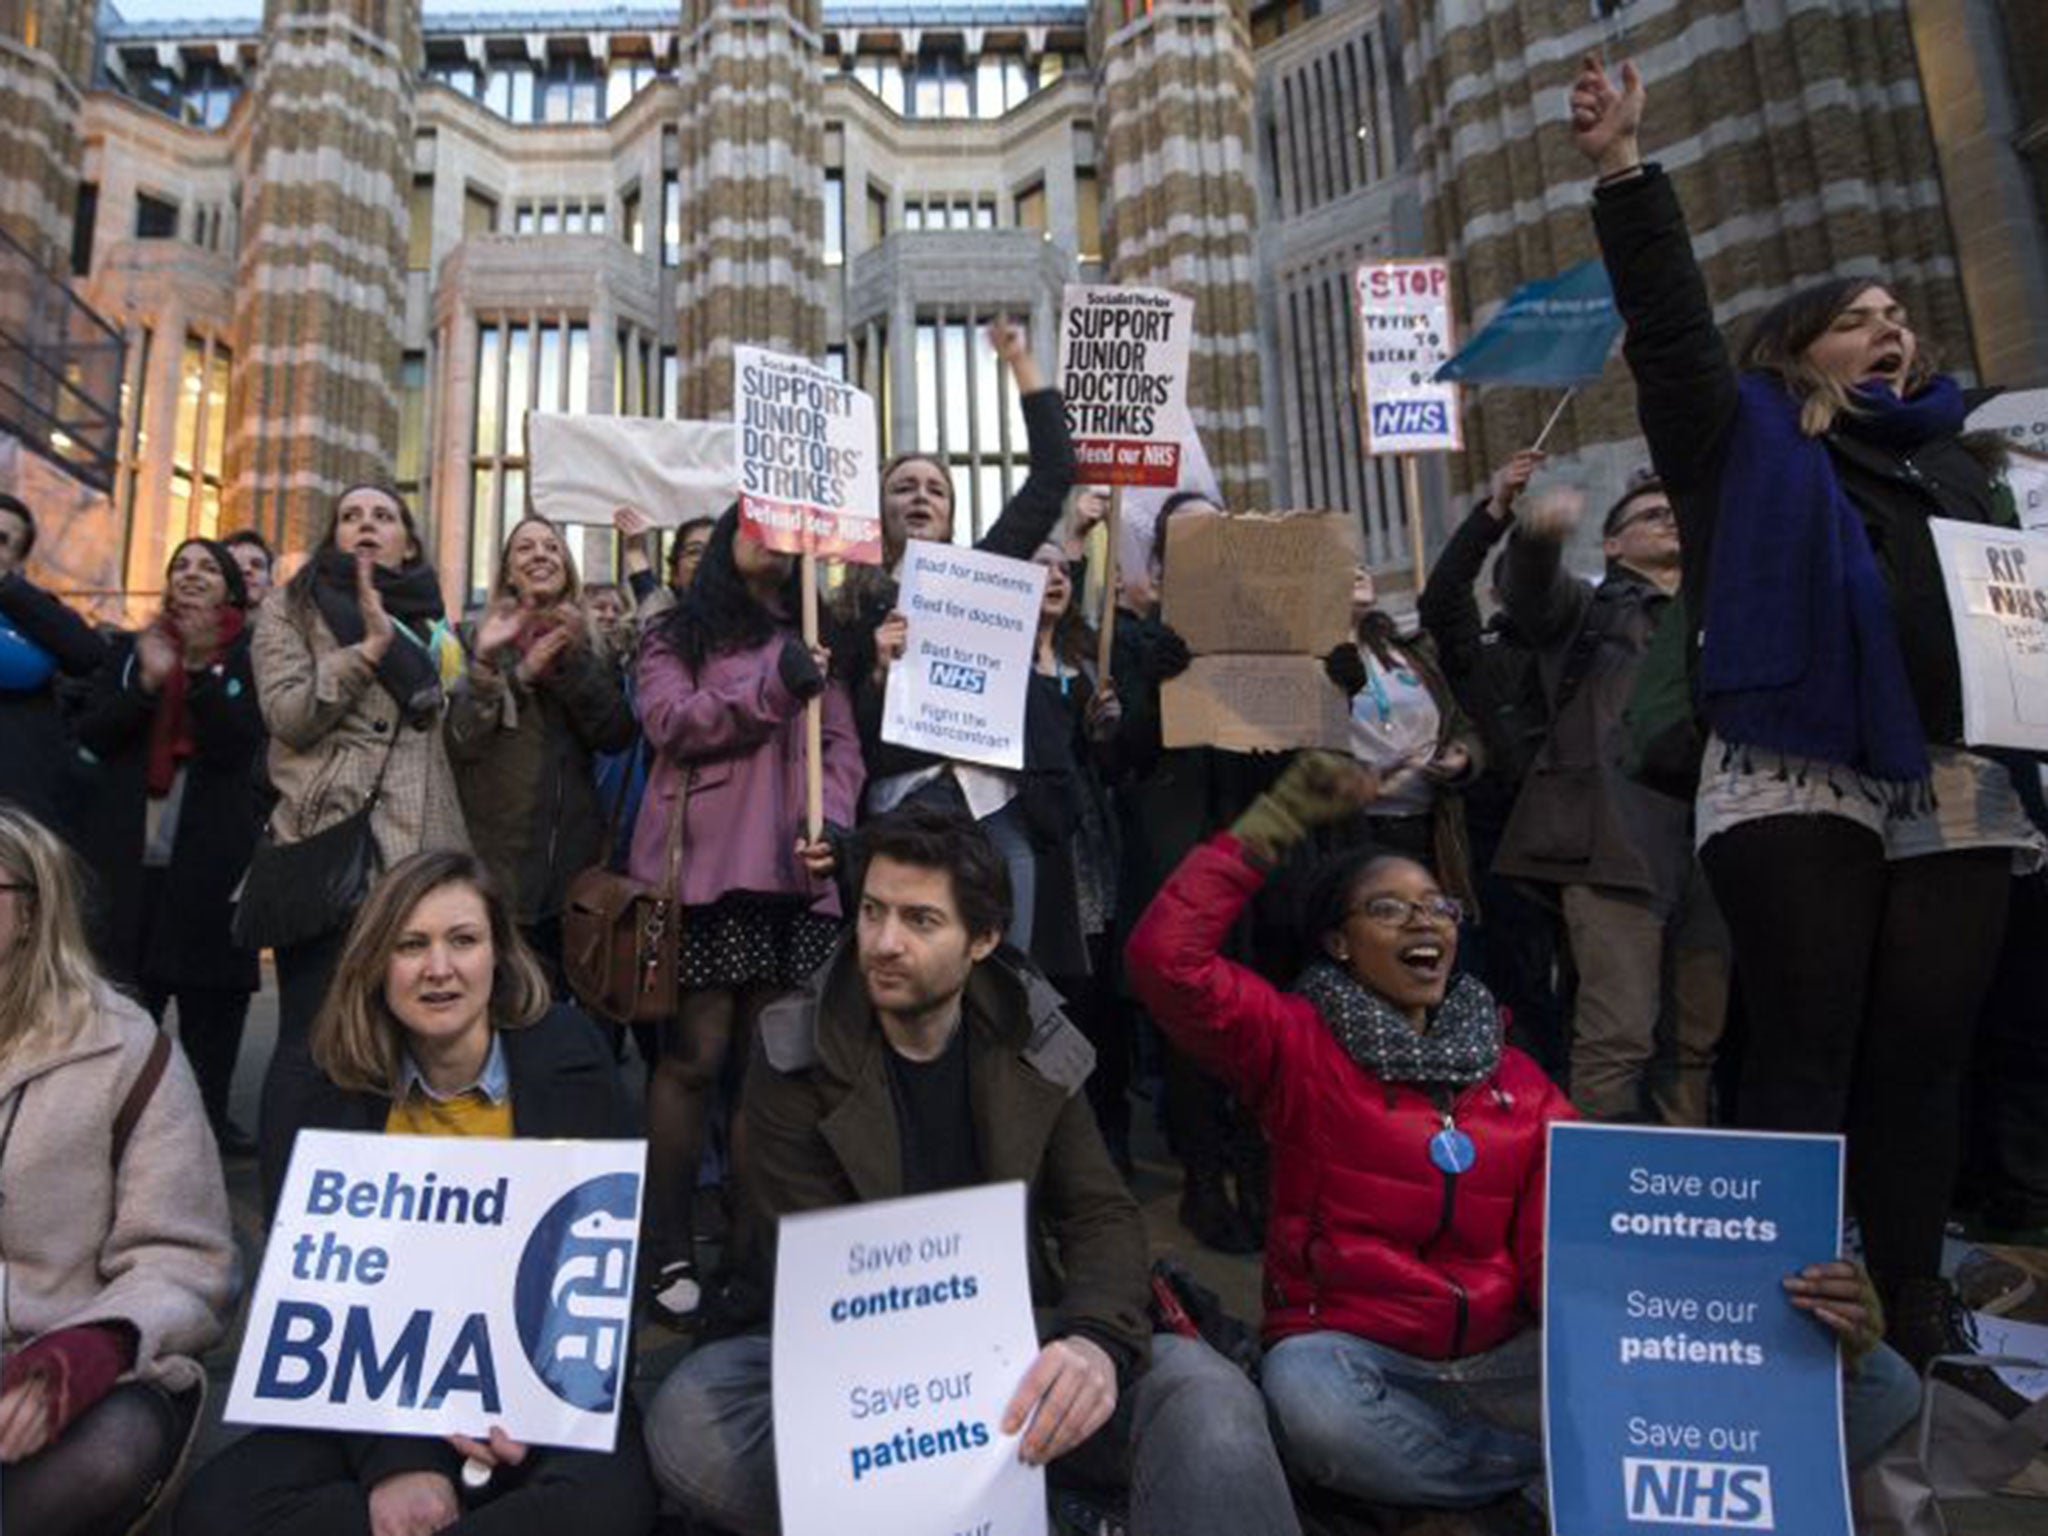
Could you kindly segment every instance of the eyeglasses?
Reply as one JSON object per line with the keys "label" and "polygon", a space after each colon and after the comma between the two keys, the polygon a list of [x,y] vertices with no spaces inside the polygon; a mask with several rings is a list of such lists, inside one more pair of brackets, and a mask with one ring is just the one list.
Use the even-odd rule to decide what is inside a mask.
{"label": "eyeglasses", "polygon": [[1433,925],[1456,926],[1465,915],[1462,903],[1451,897],[1436,896],[1413,901],[1391,896],[1374,897],[1359,906],[1345,910],[1345,917],[1362,916],[1376,925],[1391,928],[1403,927],[1418,921]]}
{"label": "eyeglasses", "polygon": [[1650,523],[1659,523],[1676,526],[1677,518],[1674,510],[1668,504],[1644,509],[1625,518],[1614,530],[1617,535],[1639,525]]}

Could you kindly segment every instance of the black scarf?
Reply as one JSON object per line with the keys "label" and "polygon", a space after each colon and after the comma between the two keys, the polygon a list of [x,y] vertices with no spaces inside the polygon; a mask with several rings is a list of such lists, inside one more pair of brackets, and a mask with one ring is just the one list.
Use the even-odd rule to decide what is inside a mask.
{"label": "black scarf", "polygon": [[[438,715],[443,701],[439,671],[427,645],[433,626],[446,616],[436,573],[422,562],[396,571],[374,566],[372,580],[388,615],[418,643],[392,643],[376,666],[376,678],[410,722]],[[330,546],[316,557],[312,594],[316,607],[338,643],[345,647],[360,643],[366,632],[357,599],[356,557]]]}
{"label": "black scarf", "polygon": [[1485,1080],[1498,1068],[1502,1049],[1502,1030],[1495,1004],[1483,985],[1471,975],[1456,976],[1443,1003],[1432,1013],[1424,1030],[1418,1032],[1407,1018],[1337,964],[1319,959],[1303,971],[1295,989],[1314,1005],[1335,1038],[1355,1063],[1384,1082],[1465,1086]]}

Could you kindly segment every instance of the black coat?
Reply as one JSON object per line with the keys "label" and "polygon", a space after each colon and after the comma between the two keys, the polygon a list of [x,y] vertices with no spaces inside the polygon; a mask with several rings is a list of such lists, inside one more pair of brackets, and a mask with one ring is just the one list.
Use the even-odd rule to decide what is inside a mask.
{"label": "black coat", "polygon": [[[1639,420],[1679,520],[1688,610],[1696,626],[1705,622],[1712,543],[1737,408],[1737,371],[1720,332],[1673,185],[1656,166],[1641,175],[1600,188],[1595,196],[1595,223],[1618,309],[1626,323],[1624,354],[1636,383]],[[1962,730],[1960,674],[1952,618],[1928,522],[1934,517],[2003,524],[1987,470],[1953,437],[1937,439],[1904,456],[1833,430],[1824,437],[1841,489],[1859,514],[1886,584],[1910,687],[1929,742],[1958,744]]]}
{"label": "black coat", "polygon": [[[18,692],[0,691],[0,801],[11,802],[58,831],[67,831],[84,820],[84,807],[67,805],[64,790],[71,743],[53,680],[39,689]],[[62,676],[83,678],[91,676],[106,655],[106,643],[80,615],[17,571],[0,580],[0,612],[22,635],[52,655]]]}
{"label": "black coat", "polygon": [[185,762],[185,787],[169,864],[147,900],[143,867],[148,805],[146,770],[156,699],[140,691],[134,635],[119,636],[109,648],[75,727],[80,746],[97,758],[100,777],[93,810],[77,837],[98,881],[99,917],[94,926],[104,963],[122,980],[170,989],[183,985],[255,992],[259,984],[257,956],[232,941],[233,896],[245,873],[262,824],[261,765],[266,742],[250,661],[249,636],[244,631],[211,668],[188,675],[187,713],[196,752]]}
{"label": "black coat", "polygon": [[[549,1139],[624,1139],[640,1133],[608,1044],[593,1023],[573,1005],[558,1005],[531,1027],[500,1031],[509,1079],[515,1138]],[[456,1482],[462,1461],[445,1441],[430,1437],[356,1435],[352,1460],[365,1490],[388,1477],[410,1471],[438,1471]],[[382,1094],[350,1092],[316,1076],[289,1115],[292,1128],[382,1133],[392,1101]],[[620,1428],[621,1446],[638,1433],[630,1399]],[[279,1188],[265,1189],[266,1209],[275,1211]],[[544,1450],[543,1455],[579,1454]]]}

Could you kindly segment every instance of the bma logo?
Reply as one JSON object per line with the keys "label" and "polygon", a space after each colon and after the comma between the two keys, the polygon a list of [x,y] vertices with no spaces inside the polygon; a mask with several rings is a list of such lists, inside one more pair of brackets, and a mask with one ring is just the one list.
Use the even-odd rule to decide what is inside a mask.
{"label": "bma logo", "polygon": [[1397,401],[1373,404],[1371,413],[1373,437],[1382,438],[1428,433],[1441,434],[1450,430],[1445,404],[1440,401]]}
{"label": "bma logo", "polygon": [[1624,1458],[1623,1466],[1627,1500],[1627,1519],[1632,1523],[1675,1524],[1767,1531],[1775,1530],[1769,1467],[1760,1465],[1633,1458]]}
{"label": "bma logo", "polygon": [[576,1408],[608,1414],[618,1401],[631,1315],[632,1250],[637,1227],[640,1178],[635,1174],[615,1173],[585,1182],[564,1194],[536,1225],[521,1256],[517,1272],[514,1311],[521,1344],[538,1377],[558,1397]]}
{"label": "bma logo", "polygon": [[979,695],[986,693],[988,673],[984,670],[955,663],[933,661],[929,670],[929,682],[935,687]]}

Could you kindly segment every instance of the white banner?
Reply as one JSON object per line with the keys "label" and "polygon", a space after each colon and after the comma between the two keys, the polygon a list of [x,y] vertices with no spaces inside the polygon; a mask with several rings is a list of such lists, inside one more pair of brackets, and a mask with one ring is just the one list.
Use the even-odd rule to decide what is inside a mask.
{"label": "white banner", "polygon": [[1964,427],[1965,432],[1996,431],[2015,446],[2029,449],[2038,454],[2048,454],[2048,389],[2004,391],[1977,407],[1967,416]]}
{"label": "white banner", "polygon": [[1359,266],[1353,277],[1359,332],[1367,453],[1378,455],[1459,451],[1463,447],[1458,385],[1436,382],[1433,375],[1455,353],[1448,260],[1434,258],[1375,262]]}
{"label": "white banner", "polygon": [[1170,291],[1136,287],[1070,284],[1064,289],[1060,384],[1082,484],[1172,487],[1178,483],[1183,442],[1194,434],[1185,402],[1194,319],[1193,300]]}
{"label": "white banner", "polygon": [[1023,766],[1024,713],[1046,576],[1042,565],[920,539],[909,543],[901,569],[898,608],[908,619],[907,651],[888,671],[881,736],[884,741],[962,761],[1015,770]]}
{"label": "white banner", "polygon": [[552,1142],[307,1131],[300,1132],[268,1242],[224,1416],[229,1422],[335,1431],[483,1437],[492,1424],[528,1444],[611,1451],[632,1362],[631,1316],[645,1144],[639,1141]]}
{"label": "white banner", "polygon": [[842,1536],[872,1532],[926,1532],[944,1536],[1045,1536],[1043,1471],[1019,1461],[1017,1438],[1000,1432],[1004,1411],[1037,1353],[1025,1248],[1025,1188],[1013,1182],[783,1218],[780,1223],[772,1359],[774,1418],[781,1524],[785,1536]]}
{"label": "white banner", "polygon": [[575,416],[533,412],[528,423],[531,462],[530,501],[534,513],[558,524],[609,524],[619,506],[633,507],[661,527],[676,527],[690,520],[719,515],[739,495],[730,422],[692,422],[621,416]]}
{"label": "white banner", "polygon": [[872,396],[804,359],[748,346],[734,347],[734,409],[743,524],[764,544],[779,551],[871,564],[881,561],[880,472],[875,406]]}
{"label": "white banner", "polygon": [[1936,518],[1928,524],[1943,566],[1962,676],[1965,743],[2048,752],[2048,533],[2015,531]]}

